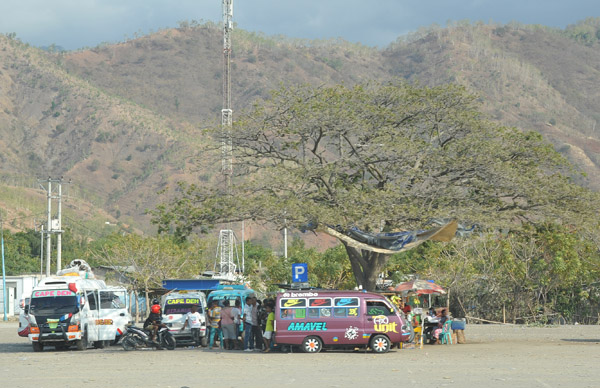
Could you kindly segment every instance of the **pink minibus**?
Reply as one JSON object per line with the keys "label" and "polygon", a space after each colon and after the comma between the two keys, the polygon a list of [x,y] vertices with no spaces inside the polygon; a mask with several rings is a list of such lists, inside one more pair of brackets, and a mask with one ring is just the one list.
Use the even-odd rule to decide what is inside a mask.
{"label": "pink minibus", "polygon": [[394,343],[409,342],[412,338],[412,328],[403,314],[395,309],[390,301],[385,297],[376,293],[356,291],[333,291],[312,290],[308,291],[290,291],[277,294],[275,310],[275,340],[278,345],[298,345],[304,352],[317,353],[324,347],[352,348],[361,347],[368,347],[375,353],[386,353]]}

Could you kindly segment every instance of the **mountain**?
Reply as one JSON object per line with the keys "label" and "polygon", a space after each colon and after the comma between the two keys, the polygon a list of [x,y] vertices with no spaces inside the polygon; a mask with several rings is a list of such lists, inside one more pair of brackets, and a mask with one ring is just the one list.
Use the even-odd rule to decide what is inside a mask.
{"label": "mountain", "polygon": [[[217,25],[209,24],[164,30],[129,41],[72,52],[45,51],[28,46],[12,36],[0,36],[0,183],[35,187],[35,178],[63,176],[71,181],[71,195],[89,202],[122,222],[153,232],[145,211],[168,199],[170,191],[160,195],[156,193],[167,187],[174,191],[177,180],[215,184],[219,178],[219,153],[203,129],[219,124],[222,105],[222,35]],[[234,117],[282,84],[306,83],[315,84],[354,83],[370,79],[385,80],[399,77],[426,85],[454,82],[462,84],[478,95],[491,119],[508,125],[539,132],[586,174],[579,182],[596,190],[600,189],[600,98],[600,52],[598,19],[590,19],[564,30],[516,24],[505,25],[458,23],[446,28],[430,27],[400,38],[388,47],[381,50],[339,40],[309,41],[266,36],[241,30],[234,30],[231,74]]]}

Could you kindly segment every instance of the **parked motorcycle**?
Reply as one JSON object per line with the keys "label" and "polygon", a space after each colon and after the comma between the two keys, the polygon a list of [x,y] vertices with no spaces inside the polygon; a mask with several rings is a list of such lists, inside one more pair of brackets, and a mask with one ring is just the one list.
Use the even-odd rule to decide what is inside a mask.
{"label": "parked motorcycle", "polygon": [[158,330],[156,342],[152,341],[150,338],[150,333],[144,329],[133,326],[129,326],[123,336],[120,342],[124,350],[129,351],[144,348],[152,348],[174,350],[176,346],[176,340],[167,327],[162,327]]}

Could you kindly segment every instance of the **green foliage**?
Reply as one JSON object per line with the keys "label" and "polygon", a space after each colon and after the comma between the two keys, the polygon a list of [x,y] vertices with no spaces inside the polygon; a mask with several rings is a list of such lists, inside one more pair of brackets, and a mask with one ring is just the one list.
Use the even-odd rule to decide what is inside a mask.
{"label": "green foliage", "polygon": [[[160,231],[170,230],[173,224],[177,234],[183,237],[199,226],[204,228],[218,222],[240,219],[261,219],[281,226],[284,221],[299,228],[310,223],[317,225],[338,225],[343,229],[356,226],[363,230],[377,230],[383,224],[387,230],[419,229],[428,219],[441,217],[473,220],[485,228],[516,228],[515,220],[559,220],[576,223],[590,220],[598,206],[593,194],[571,183],[565,172],[571,172],[567,163],[539,134],[496,125],[482,118],[475,97],[459,86],[447,85],[429,88],[396,81],[385,83],[366,83],[350,87],[342,85],[327,87],[298,86],[274,91],[270,99],[259,104],[235,122],[232,132],[238,177],[231,196],[223,196],[221,192],[206,186],[182,185],[179,197],[170,204],[159,207],[153,214]],[[377,272],[386,259],[375,254],[361,261],[360,252],[347,248],[351,262],[359,263],[353,271],[363,286],[374,287]]]}
{"label": "green foliage", "polygon": [[296,263],[307,263],[310,285],[324,288],[337,289],[347,289],[355,287],[356,283],[353,276],[346,252],[342,245],[329,249],[322,253],[318,252],[313,248],[307,248],[302,240],[294,239],[288,249],[288,258],[278,257],[270,251],[259,245],[250,242],[246,243],[246,272],[251,283],[257,290],[275,291],[280,288],[277,284],[291,284],[291,264]]}
{"label": "green foliage", "polygon": [[86,167],[92,172],[93,172],[97,171],[100,166],[100,164],[99,160],[95,159]]}
{"label": "green foliage", "polygon": [[[7,275],[17,275],[24,274],[39,273],[40,269],[40,259],[39,255],[40,237],[34,235],[33,231],[29,232],[20,232],[13,234],[6,230],[3,232],[4,242],[4,247],[5,269]],[[37,256],[35,253],[37,249]]]}
{"label": "green foliage", "polygon": [[421,278],[432,279],[449,290],[452,299],[451,308],[455,315],[470,315],[498,321],[504,320],[503,309],[509,322],[549,322],[559,314],[569,320],[584,323],[596,322],[599,309],[598,304],[600,289],[597,283],[600,266],[600,251],[588,240],[581,238],[579,231],[555,224],[542,224],[537,226],[530,225],[517,232],[506,234],[489,233],[464,239],[459,239],[449,244],[427,243],[412,251],[395,256],[390,260],[388,268],[389,273],[416,274]]}
{"label": "green foliage", "polygon": [[[40,273],[40,233],[29,228],[22,232],[13,233],[4,229],[5,261],[7,275],[16,275],[36,273]],[[85,257],[85,253],[87,249],[87,239],[75,237],[71,230],[68,228],[62,237],[62,258],[63,266],[76,259]],[[53,251],[53,260],[51,268],[53,274],[56,268],[56,253]],[[56,248],[56,236],[52,235],[52,246]],[[42,263],[42,271],[45,272],[46,265],[44,256],[44,263]],[[44,239],[44,250],[46,249]]]}
{"label": "green foliage", "polygon": [[600,39],[600,18],[596,17],[597,18],[588,18],[573,25],[568,26],[564,33],[569,37],[579,42],[587,45],[591,45],[598,42]]}
{"label": "green foliage", "polygon": [[133,234],[120,235],[114,234],[95,246],[90,252],[96,263],[112,266],[122,275],[132,280],[135,289],[147,291],[151,288],[161,287],[163,279],[167,279],[192,277],[199,274],[202,270],[206,269],[198,258],[198,253],[204,247],[196,243],[179,244],[169,236],[145,237]]}

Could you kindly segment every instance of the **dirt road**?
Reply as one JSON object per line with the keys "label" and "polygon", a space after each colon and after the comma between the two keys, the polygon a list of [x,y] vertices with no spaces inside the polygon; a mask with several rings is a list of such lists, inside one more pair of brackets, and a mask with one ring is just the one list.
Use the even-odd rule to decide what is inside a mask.
{"label": "dirt road", "polygon": [[468,325],[465,333],[469,344],[453,345],[427,345],[422,349],[395,349],[383,355],[362,352],[340,351],[328,351],[317,354],[287,353],[257,353],[178,348],[174,351],[157,351],[149,350],[126,352],[119,348],[55,351],[51,348],[41,353],[34,353],[27,339],[16,336],[17,323],[0,323],[0,379],[3,387],[191,387],[277,387],[281,386],[330,387],[462,387],[488,388],[493,387],[600,387],[600,326],[567,326],[540,328],[491,325]]}

